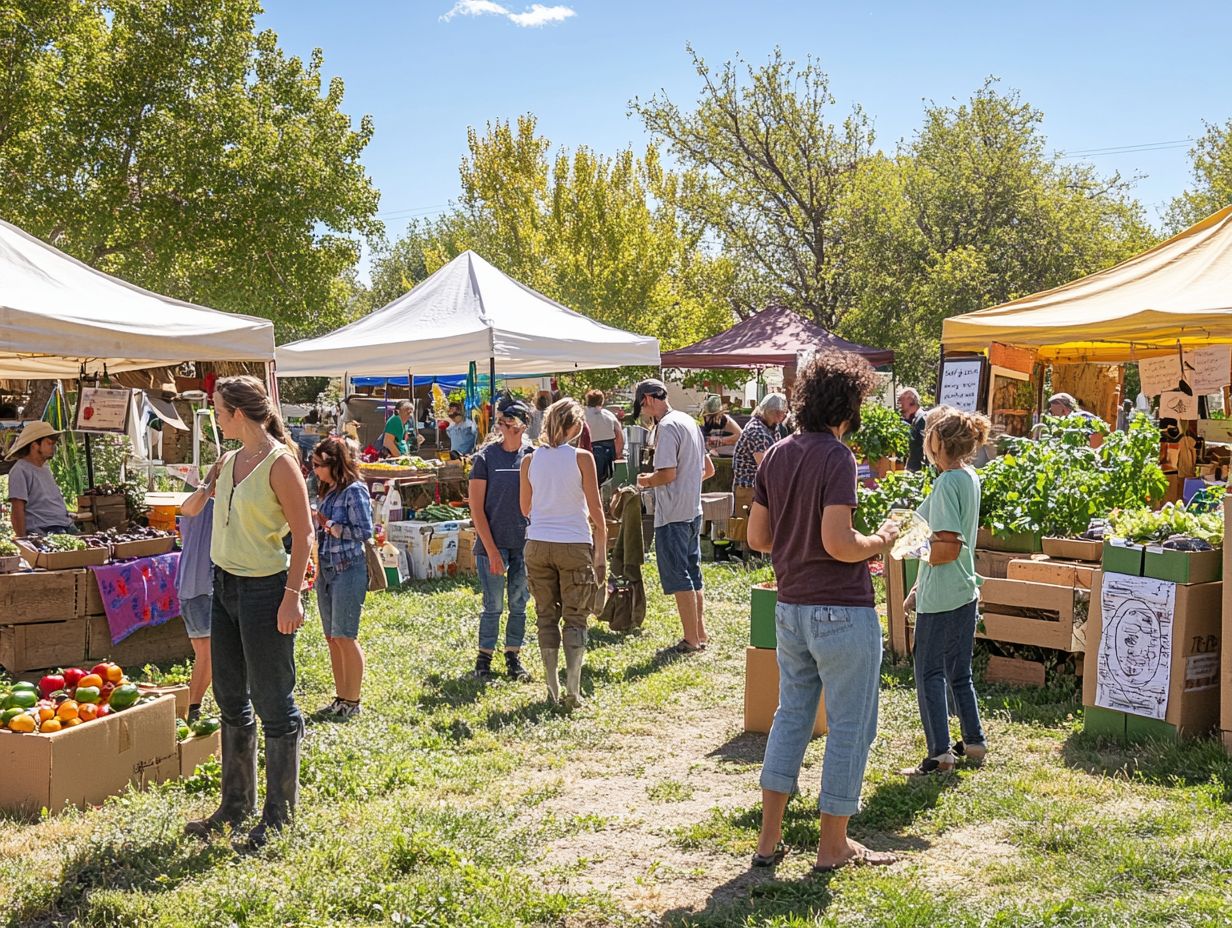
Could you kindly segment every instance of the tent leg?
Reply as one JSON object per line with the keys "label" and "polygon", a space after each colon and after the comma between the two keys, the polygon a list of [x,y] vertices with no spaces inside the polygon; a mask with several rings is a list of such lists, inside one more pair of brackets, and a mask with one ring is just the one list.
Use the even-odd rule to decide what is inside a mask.
{"label": "tent leg", "polygon": [[495,422],[496,414],[496,372],[494,356],[491,355],[489,369],[490,378],[489,387],[489,422]]}
{"label": "tent leg", "polygon": [[280,394],[276,372],[276,365],[274,361],[270,361],[266,363],[266,375],[268,392],[274,409],[280,412]]}

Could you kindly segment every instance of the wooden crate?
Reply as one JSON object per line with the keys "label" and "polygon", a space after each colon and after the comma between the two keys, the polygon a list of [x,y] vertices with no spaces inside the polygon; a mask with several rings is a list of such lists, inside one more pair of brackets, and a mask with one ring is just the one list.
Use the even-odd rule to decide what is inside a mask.
{"label": "wooden crate", "polygon": [[87,657],[87,621],[79,617],[62,621],[0,626],[0,666],[12,674],[47,668],[68,666],[82,663]]}
{"label": "wooden crate", "polygon": [[0,574],[0,623],[11,625],[65,620],[84,616],[84,600],[79,600],[78,585],[80,576],[87,572],[80,570],[40,571]]}
{"label": "wooden crate", "polygon": [[103,601],[99,591],[97,579],[93,571],[87,570],[81,572],[78,582],[78,600],[81,605],[81,615],[85,617],[104,616],[105,612]]}
{"label": "wooden crate", "polygon": [[1022,580],[986,579],[980,590],[983,629],[977,636],[1000,642],[1038,646],[1072,653],[1085,651],[1085,625],[1087,593],[1070,587]]}
{"label": "wooden crate", "polygon": [[1007,565],[1006,579],[1023,580],[1090,590],[1095,573],[1100,569],[1098,564],[1057,560],[1044,556],[1035,556],[1028,559],[1015,559]]}
{"label": "wooden crate", "polygon": [[1045,668],[1042,662],[990,655],[984,677],[986,682],[1022,686],[1044,687],[1045,683]]}
{"label": "wooden crate", "polygon": [[974,552],[975,571],[978,575],[985,578],[1005,579],[1007,575],[1008,564],[1014,560],[1023,558],[1025,554],[994,551],[977,548]]}
{"label": "wooden crate", "polygon": [[100,616],[86,619],[84,624],[88,625],[87,640],[87,659],[93,661],[110,660],[126,668],[136,669],[147,663],[159,663],[183,660],[192,656],[193,652],[183,621],[176,617],[156,627],[140,629],[118,644],[112,644],[107,618]]}
{"label": "wooden crate", "polygon": [[883,560],[887,592],[887,621],[890,652],[896,658],[908,657],[912,651],[907,617],[903,609],[903,602],[907,593],[905,561],[888,557]]}

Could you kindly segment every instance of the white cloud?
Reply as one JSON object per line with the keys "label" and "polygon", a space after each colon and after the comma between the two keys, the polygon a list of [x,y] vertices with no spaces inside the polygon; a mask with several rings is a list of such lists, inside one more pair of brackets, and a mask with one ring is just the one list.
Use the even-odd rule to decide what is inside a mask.
{"label": "white cloud", "polygon": [[575,15],[575,11],[569,7],[561,5],[551,7],[536,3],[522,13],[515,13],[492,0],[456,0],[454,6],[446,13],[439,18],[446,23],[458,15],[467,16],[496,15],[505,17],[519,27],[539,27],[549,23],[557,23]]}

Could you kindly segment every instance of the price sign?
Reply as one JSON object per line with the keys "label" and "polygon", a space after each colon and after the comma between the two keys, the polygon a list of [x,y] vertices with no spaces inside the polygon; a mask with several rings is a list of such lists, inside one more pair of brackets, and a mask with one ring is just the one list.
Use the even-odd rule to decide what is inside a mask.
{"label": "price sign", "polygon": [[959,410],[970,412],[978,411],[980,390],[984,361],[977,358],[947,360],[943,362],[940,388],[938,398],[938,405],[947,405]]}
{"label": "price sign", "polygon": [[83,387],[80,395],[75,425],[75,431],[101,433],[126,433],[131,401],[131,391],[127,389],[115,389],[88,387]]}

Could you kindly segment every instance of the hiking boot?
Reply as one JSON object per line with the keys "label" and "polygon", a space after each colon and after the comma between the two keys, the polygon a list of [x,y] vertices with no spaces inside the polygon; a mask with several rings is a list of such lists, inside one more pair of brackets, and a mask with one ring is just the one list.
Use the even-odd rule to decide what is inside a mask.
{"label": "hiking boot", "polygon": [[954,744],[950,752],[958,757],[963,757],[970,763],[975,766],[979,766],[983,763],[987,753],[987,748],[986,743],[972,744],[965,744],[960,740]]}
{"label": "hiking boot", "polygon": [[222,756],[221,801],[218,809],[207,818],[188,822],[184,830],[187,835],[205,838],[229,825],[236,829],[256,808],[257,750],[257,728],[255,723],[245,726],[234,726],[223,723],[221,734]]}
{"label": "hiking boot", "polygon": [[521,663],[519,653],[514,651],[505,651],[504,656],[507,674],[511,680],[524,683],[533,681],[531,675]]}
{"label": "hiking boot", "polygon": [[934,773],[947,773],[953,771],[958,759],[948,750],[943,753],[934,757],[926,758],[915,768],[907,768],[900,771],[900,775],[909,777],[922,776]]}
{"label": "hiking boot", "polygon": [[473,673],[474,678],[480,680],[488,680],[493,679],[496,675],[491,668],[492,654],[484,652],[480,652],[477,656]]}

